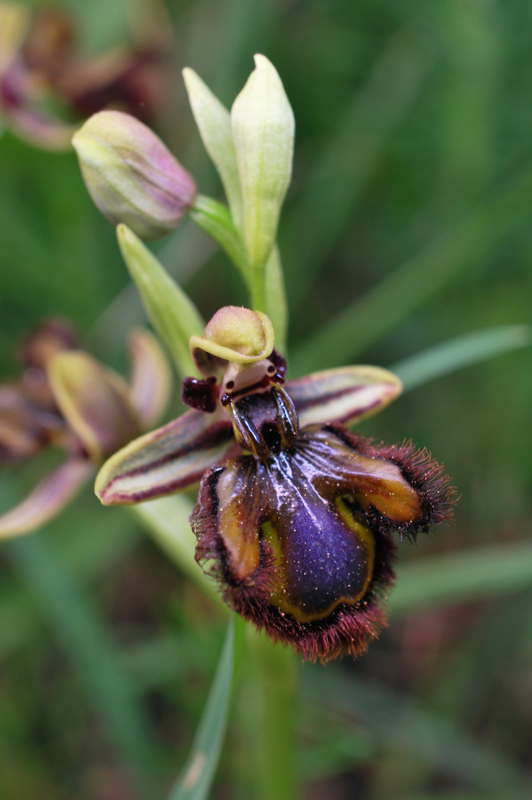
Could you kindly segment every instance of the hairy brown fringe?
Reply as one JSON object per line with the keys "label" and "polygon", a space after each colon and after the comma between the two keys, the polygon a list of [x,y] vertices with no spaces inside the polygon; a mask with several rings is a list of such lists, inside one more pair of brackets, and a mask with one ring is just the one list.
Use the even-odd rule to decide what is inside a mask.
{"label": "hairy brown fringe", "polygon": [[238,582],[231,573],[223,539],[219,532],[217,519],[218,501],[216,487],[224,466],[211,468],[202,480],[197,503],[191,517],[191,526],[197,537],[196,560],[222,587],[226,603],[259,629],[264,629],[272,639],[291,645],[304,660],[325,662],[343,655],[358,656],[365,652],[370,640],[376,638],[387,623],[386,615],[381,607],[384,591],[392,585],[394,578],[393,564],[395,560],[396,545],[389,533],[375,532],[376,551],[372,581],[363,599],[355,604],[342,603],[325,619],[313,622],[301,623],[269,602],[272,589],[274,557],[268,544],[261,539],[261,556],[259,566],[251,578]]}

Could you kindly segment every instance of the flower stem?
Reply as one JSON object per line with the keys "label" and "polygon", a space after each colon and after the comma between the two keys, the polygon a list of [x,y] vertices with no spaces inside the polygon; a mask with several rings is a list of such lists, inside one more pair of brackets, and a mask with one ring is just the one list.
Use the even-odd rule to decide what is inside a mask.
{"label": "flower stem", "polygon": [[293,651],[274,643],[268,638],[254,634],[252,639],[258,704],[258,717],[256,727],[256,770],[258,785],[257,796],[262,800],[296,800],[300,796],[299,785],[297,739],[297,706],[298,662]]}
{"label": "flower stem", "polygon": [[249,283],[249,287],[250,291],[252,308],[266,313],[266,302],[265,279],[265,268],[262,266],[252,266],[250,270]]}

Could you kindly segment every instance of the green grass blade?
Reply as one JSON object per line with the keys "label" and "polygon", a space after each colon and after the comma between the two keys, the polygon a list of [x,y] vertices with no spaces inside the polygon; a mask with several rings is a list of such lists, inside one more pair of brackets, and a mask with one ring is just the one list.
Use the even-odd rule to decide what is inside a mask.
{"label": "green grass blade", "polygon": [[118,658],[113,645],[96,612],[83,596],[42,536],[33,536],[8,543],[4,549],[38,598],[66,651],[86,685],[90,699],[121,759],[135,783],[139,797],[151,798],[158,794],[154,754],[149,743],[147,725],[135,700],[135,693],[118,664]]}
{"label": "green grass blade", "polygon": [[530,214],[532,203],[532,167],[445,234],[438,237],[421,251],[395,270],[364,296],[346,308],[295,351],[291,363],[294,374],[303,374],[313,370],[339,365],[350,361],[365,349],[379,341],[423,304],[436,295],[460,273],[489,256],[495,246],[499,243]]}
{"label": "green grass blade", "polygon": [[326,671],[318,667],[307,666],[304,672],[304,688],[306,697],[310,700],[317,698],[330,709],[345,717],[352,716],[366,724],[393,747],[415,755],[416,759],[421,760],[439,772],[466,780],[485,792],[486,797],[500,797],[502,792],[510,792],[518,788],[530,792],[531,782],[518,766],[488,746],[475,739],[450,720],[441,715],[425,711],[417,702],[408,700],[373,681],[357,679],[352,675],[347,676],[341,668],[331,667]]}
{"label": "green grass blade", "polygon": [[[123,509],[107,510],[85,502],[80,498],[75,509],[69,509],[53,523],[54,552],[62,569],[70,575],[77,586],[84,587],[108,573],[117,563],[136,547],[143,534],[131,521]],[[43,620],[39,614],[37,601],[12,581],[4,580],[0,594],[0,663],[22,647],[40,630]],[[84,522],[84,530],[86,534],[72,537],[72,527],[82,515]],[[105,524],[101,520],[105,513]]]}
{"label": "green grass blade", "polygon": [[339,126],[338,132],[325,152],[319,157],[302,194],[300,202],[286,225],[289,238],[283,251],[284,261],[291,265],[287,275],[293,313],[304,310],[316,275],[340,237],[363,191],[372,177],[394,130],[404,120],[423,88],[434,61],[428,49],[421,44],[418,36],[407,26],[389,38],[373,67],[367,83],[354,98]]}
{"label": "green grass blade", "polygon": [[174,787],[169,796],[169,800],[205,800],[209,792],[219,760],[227,724],[238,653],[244,628],[244,620],[232,614],[229,624],[223,649],[217,670],[189,757],[183,771],[183,776]]}
{"label": "green grass blade", "polygon": [[402,380],[404,390],[410,390],[430,381],[461,369],[531,344],[532,340],[530,328],[524,325],[516,325],[493,328],[459,337],[429,349],[395,364],[391,369]]}
{"label": "green grass blade", "polygon": [[397,569],[398,577],[397,585],[390,597],[390,608],[395,615],[403,614],[413,610],[447,606],[480,597],[490,598],[496,595],[515,592],[532,587],[532,542],[524,542],[518,544],[493,546],[434,557],[402,565]]}

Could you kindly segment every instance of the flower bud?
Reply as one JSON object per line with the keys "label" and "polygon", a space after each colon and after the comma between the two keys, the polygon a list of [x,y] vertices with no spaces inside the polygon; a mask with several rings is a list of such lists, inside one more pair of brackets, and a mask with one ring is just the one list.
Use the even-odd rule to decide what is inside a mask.
{"label": "flower bud", "polygon": [[224,371],[226,366],[226,362],[247,365],[261,361],[271,354],[274,344],[274,331],[270,320],[265,314],[241,307],[227,306],[217,311],[206,327],[202,337],[192,336],[190,340],[190,348],[194,359],[201,372],[208,375],[217,371],[217,365]]}
{"label": "flower bud", "polygon": [[256,67],[243,89],[234,102],[231,113],[232,131],[243,197],[244,217],[244,237],[249,259],[253,267],[260,268],[264,266],[276,239],[281,208],[291,177],[295,123],[292,110],[279,75],[268,59],[261,55],[255,55]]}
{"label": "flower bud", "polygon": [[162,142],[149,128],[132,116],[118,111],[102,111],[91,117],[74,136],[72,143],[77,152],[83,176],[90,194],[100,211],[114,224],[125,223],[142,239],[156,239],[176,229],[195,199],[196,187],[194,179],[173,156]]}

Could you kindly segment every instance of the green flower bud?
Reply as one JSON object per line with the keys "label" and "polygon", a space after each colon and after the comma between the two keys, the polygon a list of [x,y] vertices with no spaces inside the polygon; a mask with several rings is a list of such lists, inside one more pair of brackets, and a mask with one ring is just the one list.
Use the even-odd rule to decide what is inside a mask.
{"label": "green flower bud", "polygon": [[132,116],[118,111],[102,111],[92,116],[73,137],[72,143],[77,152],[83,176],[91,197],[102,213],[114,224],[125,223],[142,239],[155,239],[175,230],[193,203],[196,193],[196,186],[193,178],[172,155],[161,141],[149,128]]}
{"label": "green flower bud", "polygon": [[278,73],[268,59],[261,55],[255,55],[256,68],[250,76],[244,88],[234,102],[231,113],[233,137],[243,197],[244,219],[244,239],[250,262],[254,268],[263,268],[275,242],[282,203],[289,185],[291,176],[295,124],[293,113]]}
{"label": "green flower bud", "polygon": [[213,364],[218,364],[218,360],[225,363],[230,362],[243,365],[249,365],[266,359],[272,352],[274,345],[274,331],[270,320],[265,314],[241,307],[227,306],[217,311],[206,327],[202,337],[194,336],[190,337],[190,349],[200,371],[206,374],[213,374]]}

